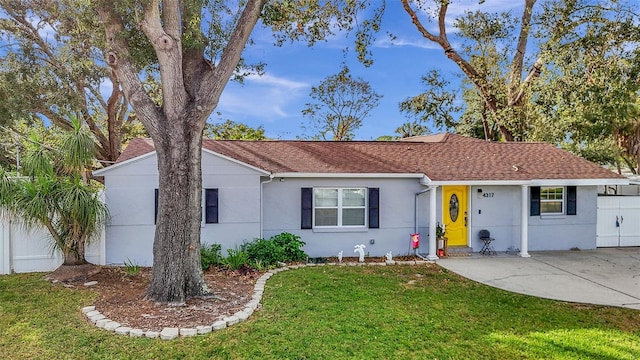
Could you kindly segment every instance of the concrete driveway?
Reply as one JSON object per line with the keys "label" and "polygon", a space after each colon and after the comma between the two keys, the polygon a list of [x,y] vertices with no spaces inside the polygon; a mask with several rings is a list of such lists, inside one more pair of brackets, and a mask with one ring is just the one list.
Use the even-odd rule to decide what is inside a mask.
{"label": "concrete driveway", "polygon": [[540,252],[531,252],[531,258],[522,258],[516,255],[501,254],[488,256],[474,254],[470,257],[454,257],[437,260],[437,264],[464,277],[498,288],[510,291],[539,297],[572,302],[585,303],[640,309],[640,248],[609,248],[595,250]]}

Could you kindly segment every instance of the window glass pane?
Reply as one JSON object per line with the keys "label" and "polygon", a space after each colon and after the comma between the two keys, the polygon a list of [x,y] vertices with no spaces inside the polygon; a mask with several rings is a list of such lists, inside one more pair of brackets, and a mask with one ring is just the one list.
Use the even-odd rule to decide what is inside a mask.
{"label": "window glass pane", "polygon": [[563,210],[562,207],[563,204],[562,201],[548,201],[546,202],[541,202],[540,207],[541,205],[541,212],[544,213],[562,213]]}
{"label": "window glass pane", "polygon": [[337,208],[315,208],[315,226],[338,226],[338,212]]}
{"label": "window glass pane", "polygon": [[563,213],[563,197],[564,187],[542,187],[540,195],[540,207],[541,213],[555,214],[559,214]]}
{"label": "window glass pane", "polygon": [[343,206],[365,206],[365,193],[364,189],[342,189],[342,196]]}
{"label": "window glass pane", "polygon": [[343,209],[342,216],[342,226],[350,226],[357,225],[361,226],[365,225],[365,208],[356,208],[354,209]]}
{"label": "window glass pane", "polygon": [[338,206],[338,189],[314,189],[315,203],[315,207],[332,206]]}
{"label": "window glass pane", "polygon": [[541,200],[562,200],[563,196],[563,189],[562,187],[558,187],[556,188],[541,188]]}

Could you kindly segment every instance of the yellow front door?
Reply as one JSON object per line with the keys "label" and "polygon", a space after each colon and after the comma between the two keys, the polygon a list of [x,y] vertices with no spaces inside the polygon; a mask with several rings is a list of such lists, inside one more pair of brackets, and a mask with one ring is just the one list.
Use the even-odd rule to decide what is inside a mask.
{"label": "yellow front door", "polygon": [[446,232],[445,236],[448,237],[448,246],[467,246],[468,202],[468,186],[443,186],[443,222]]}

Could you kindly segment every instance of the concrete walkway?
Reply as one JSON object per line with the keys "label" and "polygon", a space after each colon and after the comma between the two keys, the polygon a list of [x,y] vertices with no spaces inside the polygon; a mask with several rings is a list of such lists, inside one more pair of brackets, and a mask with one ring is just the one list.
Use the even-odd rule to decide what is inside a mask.
{"label": "concrete walkway", "polygon": [[464,277],[498,288],[510,291],[539,297],[572,302],[596,304],[640,309],[640,248],[609,248],[596,250],[539,252],[531,252],[531,258],[522,258],[516,255],[499,254],[490,256],[474,254],[470,257],[454,257],[437,260],[437,264]]}

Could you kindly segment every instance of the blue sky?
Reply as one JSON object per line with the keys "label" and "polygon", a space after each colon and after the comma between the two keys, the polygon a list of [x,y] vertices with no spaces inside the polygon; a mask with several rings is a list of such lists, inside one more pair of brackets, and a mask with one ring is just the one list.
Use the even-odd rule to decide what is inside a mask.
{"label": "blue sky", "polygon": [[[318,43],[312,49],[303,43],[286,44],[282,47],[273,47],[273,39],[267,30],[258,25],[252,34],[256,45],[247,47],[244,54],[249,62],[261,61],[267,63],[266,74],[260,77],[254,75],[246,79],[243,85],[231,82],[227,86],[216,110],[221,116],[212,116],[212,122],[227,119],[245,123],[253,127],[264,126],[267,137],[278,139],[294,139],[303,133],[301,126],[306,120],[300,112],[309,100],[309,93],[312,86],[317,85],[329,75],[337,74],[344,59],[342,50],[346,45],[353,49],[352,40],[342,35],[336,35],[326,42]],[[370,83],[375,91],[384,96],[356,134],[356,140],[373,140],[382,135],[394,135],[395,129],[408,120],[398,109],[398,104],[407,97],[417,95],[425,89],[419,80],[431,69],[437,69],[454,83],[459,82],[461,72],[454,63],[448,60],[439,46],[423,38],[412,23],[399,0],[388,0],[382,30],[378,35],[373,48],[374,65],[366,68],[358,62],[353,53],[349,54],[346,60],[354,77],[361,77]],[[522,5],[519,1],[507,0],[488,0],[481,6],[477,0],[454,2],[449,9],[447,21],[451,22],[455,17],[465,11],[480,8],[484,11],[513,11],[517,17],[521,17]],[[433,33],[437,32],[437,23],[425,24]],[[397,37],[392,44],[385,31],[393,33]],[[455,37],[451,28],[449,38],[455,47]]]}

